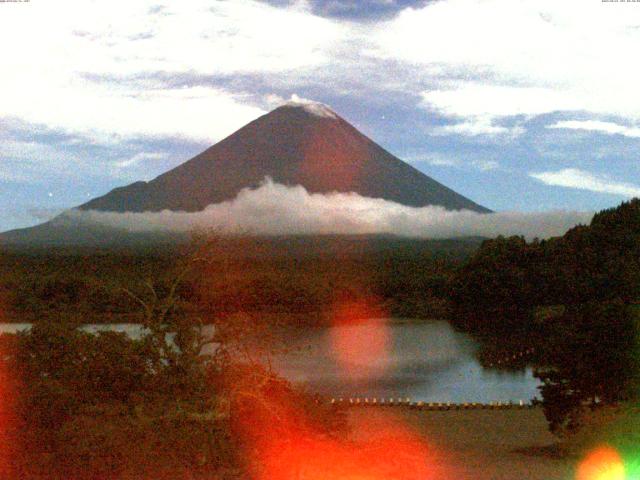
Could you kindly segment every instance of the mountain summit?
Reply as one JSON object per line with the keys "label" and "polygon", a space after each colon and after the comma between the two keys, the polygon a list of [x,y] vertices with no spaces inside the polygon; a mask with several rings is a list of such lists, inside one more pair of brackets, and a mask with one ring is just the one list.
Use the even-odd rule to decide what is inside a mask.
{"label": "mountain summit", "polygon": [[[116,212],[200,211],[209,205],[235,198],[242,189],[259,187],[267,176],[277,183],[290,186],[301,185],[310,193],[355,192],[365,197],[380,198],[413,207],[438,205],[450,210],[466,209],[478,212],[490,211],[460,195],[417,170],[388,152],[360,132],[325,105],[306,101],[290,102],[255,120],[190,160],[148,182],[138,182],[114,190],[82,205],[77,209]],[[48,222],[35,227],[0,234],[0,241],[8,243],[75,243],[94,243],[108,233],[102,230],[94,235],[82,225],[76,225],[64,214]]]}
{"label": "mountain summit", "polygon": [[365,136],[323,104],[294,102],[284,105],[250,123],[236,132],[185,163],[149,182],[138,182],[123,188],[118,188],[81,206],[80,209],[123,212],[161,211],[166,209],[177,211],[200,211],[208,205],[234,198],[244,188],[255,188],[269,176],[274,182],[286,185],[303,185],[310,193],[355,192],[365,197],[381,198],[411,206],[439,205],[452,210],[466,209],[483,212],[487,210],[430,178],[392,155]]}

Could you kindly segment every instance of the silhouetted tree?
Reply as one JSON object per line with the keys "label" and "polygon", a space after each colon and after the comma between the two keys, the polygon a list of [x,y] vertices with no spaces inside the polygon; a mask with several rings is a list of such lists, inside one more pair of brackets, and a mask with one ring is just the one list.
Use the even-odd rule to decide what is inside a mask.
{"label": "silhouetted tree", "polygon": [[554,327],[542,348],[541,357],[545,364],[536,369],[535,375],[542,381],[541,391],[545,413],[552,431],[560,433],[575,431],[579,425],[576,421],[583,407],[596,408],[600,405],[610,405],[636,398],[639,377],[638,340],[638,320],[633,308],[618,300],[604,303],[594,302],[568,308],[564,314],[555,320]]}
{"label": "silhouetted tree", "polygon": [[534,283],[533,270],[540,255],[538,243],[528,245],[523,237],[499,237],[482,243],[480,248],[456,274],[451,284],[452,319],[453,323],[473,332],[497,332],[503,330],[515,331],[527,327],[527,320],[533,307],[540,303],[539,291]]}

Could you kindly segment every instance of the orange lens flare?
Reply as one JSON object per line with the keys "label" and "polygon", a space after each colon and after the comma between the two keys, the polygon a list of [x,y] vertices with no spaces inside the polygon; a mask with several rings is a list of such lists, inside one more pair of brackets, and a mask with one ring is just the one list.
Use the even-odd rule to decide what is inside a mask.
{"label": "orange lens flare", "polygon": [[[329,427],[342,412],[324,404],[314,403],[276,378],[260,380],[259,375],[252,378],[250,374],[246,379],[234,378],[234,385],[244,385],[242,397],[232,415],[236,438],[240,439],[241,458],[245,459],[253,480],[426,480],[451,478],[442,456],[418,434],[409,428],[402,417],[380,409],[373,409],[366,415],[349,416],[349,431],[335,430]],[[384,368],[391,352],[391,336],[383,314],[374,299],[360,300],[339,302],[333,310],[332,325],[342,327],[330,339],[336,360],[346,371],[355,376],[376,374],[380,367]]]}
{"label": "orange lens flare", "polygon": [[331,324],[336,327],[329,330],[329,340],[333,356],[343,370],[353,379],[373,377],[381,375],[388,366],[390,351],[392,346],[391,335],[386,321],[384,312],[375,306],[375,301],[367,299],[340,303],[334,309],[331,320]]}
{"label": "orange lens flare", "polygon": [[5,353],[3,350],[3,345],[0,344],[0,478],[10,478],[10,473],[12,450],[16,443],[11,439],[14,416],[13,414],[14,388],[13,383],[4,358]]}
{"label": "orange lens flare", "polygon": [[304,180],[304,184],[310,186],[312,191],[339,191],[344,192],[357,191],[359,186],[366,180],[363,176],[368,169],[366,163],[368,159],[364,157],[357,141],[348,133],[335,126],[334,122],[323,122],[311,131],[306,132],[302,161],[299,166],[299,176]]}
{"label": "orange lens flare", "polygon": [[626,477],[624,464],[622,458],[616,450],[607,446],[602,446],[589,453],[579,465],[577,471],[576,480],[624,480]]}
{"label": "orange lens flare", "polygon": [[294,435],[276,438],[262,451],[263,457],[259,460],[263,467],[257,478],[261,480],[287,479],[326,480],[385,480],[424,479],[447,478],[439,475],[438,466],[435,456],[417,436],[402,427],[401,423],[395,422],[384,428],[378,428],[373,436],[354,441],[326,438],[316,432],[308,432],[306,436]]}

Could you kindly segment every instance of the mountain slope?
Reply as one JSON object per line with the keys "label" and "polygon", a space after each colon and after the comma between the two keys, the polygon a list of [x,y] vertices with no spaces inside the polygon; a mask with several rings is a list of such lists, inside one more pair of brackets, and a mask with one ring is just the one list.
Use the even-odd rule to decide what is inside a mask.
{"label": "mountain slope", "polygon": [[[410,206],[439,205],[451,210],[466,209],[479,212],[489,211],[420,172],[383,149],[325,106],[318,104],[287,104],[257,119],[185,163],[148,182],[138,182],[119,188],[81,205],[78,209],[120,212],[137,212],[171,210],[192,212],[202,210],[208,205],[232,199],[244,188],[256,188],[267,176],[284,185],[303,185],[310,193],[355,192],[366,197],[381,198]],[[75,224],[64,214],[49,222],[35,227],[0,234],[0,241],[7,243],[97,243],[110,236],[117,243],[127,236],[126,230],[110,233],[104,227]]]}
{"label": "mountain slope", "polygon": [[234,198],[243,187],[257,187],[267,175],[277,183],[303,186],[312,193],[345,192],[353,191],[367,197],[382,198],[411,206],[440,205],[448,209],[466,209],[483,212],[487,210],[432,179],[397,158],[363,135],[341,118],[329,111],[319,114],[304,106],[291,106],[287,105],[259,118],[187,162],[147,183],[140,182],[114,190],[108,194],[84,204],[79,208],[112,211],[150,211],[169,210],[198,211],[210,204]]}

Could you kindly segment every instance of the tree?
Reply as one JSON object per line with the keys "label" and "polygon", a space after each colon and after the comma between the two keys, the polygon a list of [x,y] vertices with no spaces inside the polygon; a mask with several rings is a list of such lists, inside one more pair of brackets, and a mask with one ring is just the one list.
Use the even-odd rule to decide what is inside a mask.
{"label": "tree", "polygon": [[570,308],[558,319],[545,345],[541,356],[546,364],[538,368],[535,374],[542,382],[541,390],[544,410],[552,431],[560,434],[574,432],[579,428],[582,409],[586,407],[593,409],[603,405],[616,404],[637,397],[639,375],[637,351],[638,319],[632,308],[621,301],[604,303],[594,302]]}
{"label": "tree", "polygon": [[[311,432],[326,432],[338,427],[333,407],[317,405],[315,397],[298,390],[272,372],[270,359],[277,348],[268,322],[261,318],[246,314],[209,318],[214,328],[206,328],[202,319],[188,310],[184,286],[188,278],[194,284],[203,276],[223,275],[225,271],[216,270],[223,256],[229,253],[217,237],[200,238],[178,257],[169,271],[149,271],[136,286],[126,287],[126,295],[140,306],[145,328],[138,339],[114,332],[91,334],[81,328],[81,314],[44,317],[27,332],[0,338],[0,389],[9,388],[4,373],[13,372],[12,378],[21,379],[21,388],[12,389],[16,405],[11,405],[11,429],[0,429],[0,439],[6,447],[0,453],[0,473],[3,478],[37,479],[152,478],[166,479],[243,478],[241,470],[251,467],[250,463],[238,457],[238,448],[253,434],[260,438],[276,438],[304,421],[323,426]],[[254,412],[263,421],[262,428],[249,430],[238,428]],[[0,391],[0,428],[6,418],[5,390]]]}
{"label": "tree", "polygon": [[539,248],[537,243],[528,245],[524,237],[501,237],[485,241],[473,257],[457,271],[450,287],[452,307],[452,322],[468,331],[477,332],[519,331],[528,326],[527,321],[532,308],[539,303],[539,291],[533,281],[532,269],[539,256]]}
{"label": "tree", "polygon": [[570,230],[562,237],[528,243],[521,237],[499,238],[484,242],[481,247],[456,274],[452,284],[453,323],[473,333],[489,333],[493,342],[496,334],[509,334],[511,340],[536,347],[537,375],[543,383],[541,390],[544,411],[554,432],[576,431],[580,425],[583,411],[638,398],[638,346],[636,305],[640,300],[640,200],[635,199],[596,214],[589,226],[580,225]]}

